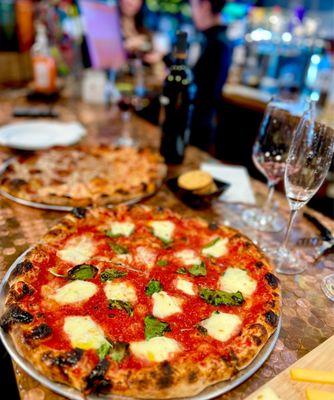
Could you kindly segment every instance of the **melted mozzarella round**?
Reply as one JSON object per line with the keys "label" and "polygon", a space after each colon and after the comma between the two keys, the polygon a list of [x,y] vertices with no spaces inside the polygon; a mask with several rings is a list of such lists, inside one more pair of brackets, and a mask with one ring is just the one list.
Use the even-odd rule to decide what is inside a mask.
{"label": "melted mozzarella round", "polygon": [[243,296],[247,297],[251,296],[256,289],[257,285],[256,281],[250,277],[247,271],[237,268],[229,267],[219,279],[219,285],[220,289],[229,292],[235,292],[240,291],[243,295]]}
{"label": "melted mozzarella round", "polygon": [[152,221],[148,224],[152,227],[154,235],[164,241],[168,242],[172,240],[175,227],[174,223],[170,221],[166,220],[162,221]]}
{"label": "melted mozzarella round", "polygon": [[169,359],[177,352],[181,350],[181,347],[177,341],[171,338],[163,337],[154,337],[149,340],[145,341],[133,342],[130,345],[130,349],[133,354],[138,358],[143,359],[147,361],[154,362],[161,362]]}
{"label": "melted mozzarella round", "polygon": [[211,256],[217,258],[222,256],[228,253],[228,248],[227,246],[228,240],[227,238],[221,239],[223,238],[219,238],[214,244],[209,247],[204,247],[202,250],[202,254],[207,256]]}
{"label": "melted mozzarella round", "polygon": [[165,291],[161,291],[152,295],[153,303],[153,310],[152,312],[155,317],[160,318],[165,318],[182,311],[182,309],[180,306],[181,300],[175,297],[171,296]]}
{"label": "melted mozzarella round", "polygon": [[57,303],[62,304],[71,304],[87,300],[91,297],[97,292],[98,288],[94,283],[80,280],[75,280],[57,289],[55,295],[51,296]]}
{"label": "melted mozzarella round", "polygon": [[75,237],[71,239],[67,242],[65,247],[57,252],[58,256],[64,261],[74,264],[81,264],[86,262],[92,257],[95,252],[95,245],[89,237],[85,236],[78,236],[80,237]]}
{"label": "melted mozzarella round", "polygon": [[124,281],[126,282],[112,282],[108,281],[104,286],[104,290],[106,297],[110,300],[119,300],[132,303],[136,303],[137,297],[135,289],[130,282]]}
{"label": "melted mozzarella round", "polygon": [[214,312],[208,319],[201,321],[200,325],[204,327],[207,331],[210,336],[219,341],[224,342],[228,340],[233,336],[238,333],[241,327],[242,321],[240,317],[234,314],[222,313],[218,313]]}
{"label": "melted mozzarella round", "polygon": [[194,287],[193,283],[187,280],[180,277],[178,277],[176,281],[176,288],[181,291],[189,295],[195,295]]}
{"label": "melted mozzarella round", "polygon": [[180,259],[184,265],[199,265],[201,262],[200,256],[199,258],[194,251],[190,249],[185,249],[175,253],[175,256]]}
{"label": "melted mozzarella round", "polygon": [[126,236],[126,237],[130,236],[133,232],[135,228],[135,227],[134,223],[130,222],[113,222],[111,225],[111,231],[112,235],[117,236]]}
{"label": "melted mozzarella round", "polygon": [[70,340],[72,347],[86,350],[91,349],[98,349],[106,340],[102,328],[96,323],[88,316],[70,316],[65,318],[63,330],[68,336]]}

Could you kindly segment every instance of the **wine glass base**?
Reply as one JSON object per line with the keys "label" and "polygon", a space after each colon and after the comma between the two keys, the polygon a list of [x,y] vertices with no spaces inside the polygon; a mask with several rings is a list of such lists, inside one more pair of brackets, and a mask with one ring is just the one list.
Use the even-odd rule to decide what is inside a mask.
{"label": "wine glass base", "polygon": [[324,277],[321,283],[321,287],[323,291],[327,298],[328,298],[332,301],[334,301],[334,274],[332,274],[328,276]]}
{"label": "wine glass base", "polygon": [[276,268],[275,269],[277,273],[289,275],[294,275],[302,273],[306,269],[307,265],[305,261],[299,258],[297,252],[293,252],[285,248],[269,248],[264,250],[272,260]]}
{"label": "wine glass base", "polygon": [[116,146],[121,147],[136,147],[137,143],[133,138],[129,137],[124,137],[120,136],[115,140],[113,144]]}
{"label": "wine glass base", "polygon": [[271,211],[267,212],[259,208],[250,208],[243,211],[242,216],[243,221],[245,222],[253,228],[265,232],[280,232],[284,228],[286,223],[282,217],[276,212]]}

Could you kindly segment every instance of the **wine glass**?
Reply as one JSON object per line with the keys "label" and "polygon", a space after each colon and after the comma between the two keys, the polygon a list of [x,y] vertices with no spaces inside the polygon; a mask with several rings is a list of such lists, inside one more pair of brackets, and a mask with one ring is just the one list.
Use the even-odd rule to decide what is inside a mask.
{"label": "wine glass", "polygon": [[252,156],[254,164],[257,168],[267,179],[269,191],[268,196],[263,208],[250,208],[243,211],[242,218],[247,224],[256,229],[267,232],[277,232],[282,230],[285,224],[284,219],[276,212],[272,211],[272,203],[275,187],[283,178],[285,169],[285,164],[294,130],[298,122],[298,114],[302,105],[300,102],[275,98],[268,103],[263,120],[262,120],[257,138],[253,147],[253,152]]}
{"label": "wine glass", "polygon": [[315,122],[315,104],[312,100],[304,113],[297,127],[294,135],[286,162],[286,166],[284,178],[285,183],[286,195],[291,210],[288,224],[281,248],[268,251],[275,263],[277,272],[285,274],[297,274],[303,272],[306,267],[306,263],[299,259],[297,255],[287,247],[289,235],[298,210],[306,204],[320,188],[328,172],[332,160],[334,148],[334,135],[332,129],[326,127],[325,125]]}
{"label": "wine glass", "polygon": [[322,289],[324,293],[330,300],[334,301],[334,273],[323,278],[321,284]]}
{"label": "wine glass", "polygon": [[130,95],[122,94],[122,95],[118,103],[118,106],[121,114],[121,118],[122,124],[120,134],[114,142],[115,145],[121,147],[128,147],[135,146],[137,143],[133,137],[131,132],[132,128],[131,127],[131,119],[132,99]]}

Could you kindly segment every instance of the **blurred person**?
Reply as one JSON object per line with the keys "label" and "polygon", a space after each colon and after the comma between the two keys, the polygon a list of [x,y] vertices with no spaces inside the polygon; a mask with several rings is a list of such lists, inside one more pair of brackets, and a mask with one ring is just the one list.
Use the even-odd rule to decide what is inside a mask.
{"label": "blurred person", "polygon": [[222,88],[227,78],[228,72],[232,57],[232,50],[226,34],[226,27],[222,25],[221,18],[221,12],[225,4],[225,0],[190,0],[193,20],[196,27],[203,35],[203,39],[200,56],[193,69],[195,83],[197,88],[191,125],[190,143],[205,150],[209,150],[210,146],[216,139],[216,127],[217,107],[222,96]]}
{"label": "blurred person", "polygon": [[121,18],[121,24],[124,41],[125,50],[127,51],[130,57],[140,55],[144,62],[151,64],[157,63],[162,59],[162,55],[152,50],[152,45],[151,36],[148,31],[144,26],[143,20],[144,10],[144,0],[119,0],[119,7]]}

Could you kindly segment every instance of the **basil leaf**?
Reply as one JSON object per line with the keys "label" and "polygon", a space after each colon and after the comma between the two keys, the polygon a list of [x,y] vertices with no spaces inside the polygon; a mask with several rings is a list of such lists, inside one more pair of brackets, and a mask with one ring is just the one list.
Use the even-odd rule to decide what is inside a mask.
{"label": "basil leaf", "polygon": [[132,305],[128,302],[120,300],[109,300],[109,308],[114,309],[123,310],[127,312],[129,314],[127,315],[133,316],[133,309]]}
{"label": "basil leaf", "polygon": [[85,280],[94,278],[98,271],[98,270],[99,269],[92,265],[86,264],[82,264],[74,267],[68,271],[68,278],[74,280]]}
{"label": "basil leaf", "polygon": [[244,301],[243,295],[240,291],[233,293],[229,293],[224,291],[218,290],[213,290],[206,288],[201,288],[199,292],[201,298],[209,304],[213,305],[214,306],[226,305],[231,306],[241,305]]}
{"label": "basil leaf", "polygon": [[187,274],[187,269],[183,267],[182,267],[180,268],[176,271],[176,272],[180,274]]}
{"label": "basil leaf", "polygon": [[188,269],[188,271],[191,275],[196,276],[206,276],[207,272],[205,263],[202,261],[200,264],[194,265]]}
{"label": "basil leaf", "polygon": [[106,236],[113,238],[117,238],[122,236],[120,233],[116,234],[113,233],[112,230],[106,230],[105,232]]}
{"label": "basil leaf", "polygon": [[128,250],[127,248],[116,243],[109,242],[109,245],[115,253],[120,254],[128,254]]}
{"label": "basil leaf", "polygon": [[162,260],[158,260],[156,264],[159,266],[165,266],[169,263],[168,262],[167,260],[160,259]]}
{"label": "basil leaf", "polygon": [[111,344],[110,357],[115,361],[119,363],[128,355],[129,344],[124,342],[112,342]]}
{"label": "basil leaf", "polygon": [[49,271],[51,274],[57,277],[66,278],[67,280],[68,276],[67,275],[61,274],[58,273],[51,268],[50,267]]}
{"label": "basil leaf", "polygon": [[100,360],[102,360],[106,357],[109,352],[111,348],[111,344],[107,341],[106,341],[97,349],[97,353],[98,355]]}
{"label": "basil leaf", "polygon": [[100,279],[102,282],[111,281],[117,278],[123,277],[127,275],[127,272],[114,269],[107,269],[100,274]]}
{"label": "basil leaf", "polygon": [[163,336],[164,333],[170,331],[170,327],[168,323],[164,322],[163,322],[152,316],[146,316],[144,320],[145,326],[145,336],[146,340],[148,340],[154,337]]}
{"label": "basil leaf", "polygon": [[161,285],[160,281],[156,280],[151,280],[146,287],[145,290],[146,295],[151,296],[155,293],[162,291],[163,289],[162,285]]}
{"label": "basil leaf", "polygon": [[217,242],[222,238],[218,237],[216,238],[204,246],[203,248],[207,248],[211,247],[217,243]]}
{"label": "basil leaf", "polygon": [[206,328],[199,324],[196,326],[199,332],[204,335],[207,335],[208,333]]}

